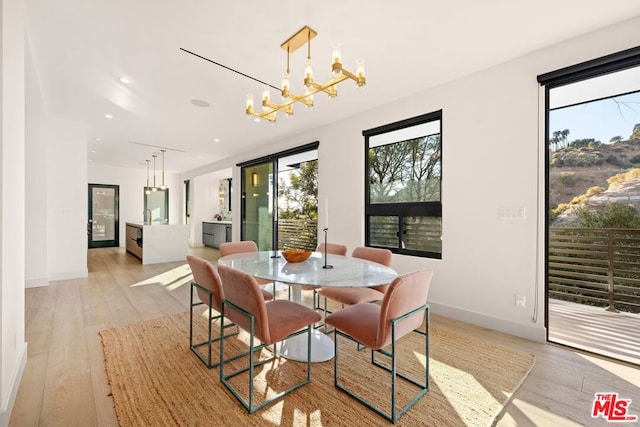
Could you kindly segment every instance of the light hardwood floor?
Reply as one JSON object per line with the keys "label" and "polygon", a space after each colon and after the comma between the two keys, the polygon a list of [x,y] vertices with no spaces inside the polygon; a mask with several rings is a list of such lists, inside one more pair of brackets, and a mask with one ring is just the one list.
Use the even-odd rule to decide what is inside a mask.
{"label": "light hardwood floor", "polygon": [[[189,275],[185,263],[177,262],[142,266],[139,261],[118,247],[88,250],[89,278],[54,282],[47,287],[26,289],[26,337],[28,344],[28,360],[11,417],[10,426],[116,426],[117,422],[104,369],[103,355],[98,330],[186,311],[189,305]],[[537,355],[535,367],[498,420],[498,426],[574,426],[609,425],[602,418],[594,419],[590,416],[595,392],[616,392],[623,398],[632,400],[630,414],[640,415],[640,372],[637,366],[625,364],[549,344],[541,344],[434,315],[431,322],[496,343],[520,349]],[[219,255],[215,249],[191,249],[194,254],[215,261]]]}

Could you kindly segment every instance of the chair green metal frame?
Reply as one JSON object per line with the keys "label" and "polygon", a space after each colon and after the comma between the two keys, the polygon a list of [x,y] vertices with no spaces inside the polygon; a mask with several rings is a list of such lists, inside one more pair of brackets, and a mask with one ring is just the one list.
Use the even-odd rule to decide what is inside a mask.
{"label": "chair green metal frame", "polygon": [[[268,347],[268,344],[260,343],[258,346],[254,345],[254,326],[255,316],[228,300],[222,300],[222,323],[224,328],[224,315],[226,307],[230,307],[250,319],[250,331],[249,350],[236,355],[230,358],[224,359],[224,335],[220,343],[220,380],[225,386],[240,402],[250,414],[255,412],[270,404],[275,402],[291,392],[310,382],[311,376],[311,325],[289,335],[283,339],[291,338],[307,332],[307,369],[306,378],[258,405],[254,405],[254,368],[273,361],[277,356],[274,342],[274,347],[273,356],[256,363],[254,353]],[[239,392],[232,386],[228,380],[249,370],[249,393],[248,400],[241,396]],[[224,370],[225,363],[247,355],[249,356],[249,365],[225,375]]]}
{"label": "chair green metal frame", "polygon": [[[210,369],[219,366],[220,362],[212,362],[212,343],[220,340],[221,336],[212,338],[212,324],[213,322],[222,318],[222,314],[214,315],[213,314],[214,309],[212,308],[213,300],[213,293],[208,289],[200,285],[194,281],[191,282],[190,297],[190,317],[189,340],[191,351]],[[207,304],[209,314],[208,323],[208,331],[207,340],[196,343],[193,342],[193,309],[198,306]],[[202,301],[194,303],[194,286],[208,295],[208,304]],[[236,326],[232,323],[225,326],[221,325],[220,330],[222,335],[225,328],[231,328]],[[206,355],[202,354],[197,348],[207,345],[207,351]],[[240,331],[237,331],[224,336],[229,337],[237,335]]]}
{"label": "chair green metal frame", "polygon": [[[391,373],[391,398],[390,413],[383,410],[366,401],[363,397],[346,388],[338,383],[338,335],[348,339],[357,343],[358,347],[362,345],[359,341],[348,335],[336,329],[334,331],[334,348],[335,352],[334,363],[334,386],[351,396],[365,406],[391,422],[395,424],[398,419],[429,391],[429,305],[426,304],[396,318],[391,320],[392,331],[391,348],[390,352],[383,349],[375,350],[371,350],[371,363]],[[425,314],[425,331],[415,330],[413,331],[425,337],[425,375],[424,382],[419,381],[408,376],[398,372],[396,358],[396,324],[409,317],[424,310]],[[405,407],[397,409],[396,405],[396,377],[400,377],[419,388],[418,392]],[[375,359],[376,352],[390,358],[391,363],[391,367],[384,365]]]}

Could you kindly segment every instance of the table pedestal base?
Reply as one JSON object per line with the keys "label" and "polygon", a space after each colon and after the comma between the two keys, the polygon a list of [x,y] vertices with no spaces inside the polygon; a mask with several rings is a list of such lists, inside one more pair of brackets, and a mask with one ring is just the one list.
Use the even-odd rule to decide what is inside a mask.
{"label": "table pedestal base", "polygon": [[[276,350],[279,355],[288,359],[303,362],[307,362],[307,332],[282,341],[276,345]],[[333,340],[323,333],[312,328],[311,345],[311,362],[324,362],[330,360],[334,357],[334,344]]]}

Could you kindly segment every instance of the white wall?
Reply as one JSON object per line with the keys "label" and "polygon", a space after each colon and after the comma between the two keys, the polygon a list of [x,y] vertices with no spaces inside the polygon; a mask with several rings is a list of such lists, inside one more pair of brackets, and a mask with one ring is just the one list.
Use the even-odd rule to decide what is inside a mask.
{"label": "white wall", "polygon": [[87,242],[86,226],[87,222],[87,170],[86,133],[83,128],[76,123],[58,118],[54,118],[49,121],[49,139],[38,142],[47,154],[47,179],[45,183],[47,191],[47,208],[42,213],[46,212],[47,226],[47,265],[49,280],[61,280],[84,277],[88,275],[86,254]]}
{"label": "white wall", "polygon": [[[88,167],[88,181],[84,183],[86,192],[86,187],[89,183],[94,184],[119,185],[119,217],[120,221],[119,242],[120,247],[125,247],[126,222],[133,222],[142,223],[144,212],[144,188],[146,184],[146,169],[136,169],[116,167],[91,163]],[[182,185],[178,174],[165,172],[165,183],[169,188],[169,224],[182,224],[182,210],[181,203]],[[85,213],[85,223],[87,218]]]}
{"label": "white wall", "polygon": [[48,248],[46,216],[49,192],[42,190],[47,184],[47,150],[49,134],[46,113],[38,82],[34,63],[27,45],[26,70],[26,101],[29,106],[27,114],[25,134],[26,140],[26,180],[25,184],[26,198],[25,220],[26,224],[25,237],[25,273],[26,287],[48,286],[48,269],[47,254]]}
{"label": "white wall", "polygon": [[[264,144],[265,149],[217,163],[185,175],[204,173],[319,139],[319,221],[324,225],[324,200],[328,198],[330,207],[329,240],[346,244],[351,248],[364,243],[364,147],[363,130],[441,109],[443,114],[443,260],[395,255],[392,266],[401,273],[421,268],[433,268],[435,273],[429,298],[433,311],[486,327],[541,341],[545,340],[543,267],[544,253],[544,163],[544,137],[542,131],[537,75],[632,47],[640,44],[640,18],[627,22],[532,54],[315,130],[311,130],[275,144]],[[506,220],[497,218],[500,207],[523,207],[526,214],[523,220]],[[526,296],[527,304],[525,310],[515,306],[515,294]],[[234,208],[234,224],[239,223],[237,199]],[[238,170],[234,167],[234,181],[238,182]],[[233,239],[240,238],[236,226]]]}
{"label": "white wall", "polygon": [[25,248],[25,71],[24,6],[22,0],[0,0],[0,7],[0,190],[0,235],[2,239],[0,250],[0,425],[5,426],[8,422],[27,358],[27,345],[25,341],[24,315]]}

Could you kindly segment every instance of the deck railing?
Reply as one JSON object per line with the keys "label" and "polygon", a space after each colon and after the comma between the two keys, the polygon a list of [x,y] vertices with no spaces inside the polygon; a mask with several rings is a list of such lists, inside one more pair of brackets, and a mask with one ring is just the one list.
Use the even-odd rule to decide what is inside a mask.
{"label": "deck railing", "polygon": [[317,246],[317,220],[284,219],[279,219],[278,224],[278,247],[280,250],[295,249],[303,249],[314,250]]}
{"label": "deck railing", "polygon": [[609,310],[619,310],[636,313],[640,312],[640,230],[636,229],[565,228],[551,227],[549,231],[549,247],[548,270],[549,297],[569,301],[605,307]]}

